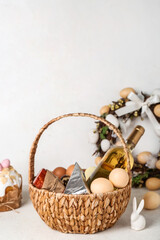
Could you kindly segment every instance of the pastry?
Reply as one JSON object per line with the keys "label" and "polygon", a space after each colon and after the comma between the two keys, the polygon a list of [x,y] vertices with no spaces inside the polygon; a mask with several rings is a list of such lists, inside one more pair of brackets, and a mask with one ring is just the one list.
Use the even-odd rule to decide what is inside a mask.
{"label": "pastry", "polygon": [[4,159],[0,165],[0,210],[1,212],[4,211],[12,210],[20,207],[21,203],[22,191],[22,177],[10,164],[10,160],[8,159]]}

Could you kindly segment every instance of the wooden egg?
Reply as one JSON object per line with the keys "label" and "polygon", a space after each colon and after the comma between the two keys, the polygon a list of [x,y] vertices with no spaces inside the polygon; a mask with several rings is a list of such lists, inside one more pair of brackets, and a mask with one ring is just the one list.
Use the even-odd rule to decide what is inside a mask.
{"label": "wooden egg", "polygon": [[95,164],[98,165],[102,158],[101,157],[97,157],[95,160]]}
{"label": "wooden egg", "polygon": [[160,117],[160,104],[159,104],[155,106],[153,111],[156,116],[159,117]]}
{"label": "wooden egg", "polygon": [[120,91],[120,96],[123,98],[127,98],[130,92],[136,93],[135,92],[135,90],[134,89],[129,87],[130,88],[125,88]]}
{"label": "wooden egg", "polygon": [[160,204],[160,197],[158,193],[151,191],[153,192],[149,191],[151,192],[147,192],[143,197],[144,201],[144,208],[147,209],[152,210],[158,208]]}
{"label": "wooden egg", "polygon": [[100,110],[100,115],[102,115],[106,113],[107,115],[109,113],[110,107],[107,105],[103,106]]}
{"label": "wooden egg", "polygon": [[156,168],[160,170],[160,161],[159,159],[156,163]]}
{"label": "wooden egg", "polygon": [[160,187],[160,179],[159,178],[151,177],[153,178],[148,178],[145,183],[145,185],[148,190],[158,190]]}
{"label": "wooden egg", "polygon": [[137,161],[141,164],[146,164],[148,160],[149,161],[152,157],[152,154],[150,152],[144,151],[146,152],[142,152],[137,155]]}

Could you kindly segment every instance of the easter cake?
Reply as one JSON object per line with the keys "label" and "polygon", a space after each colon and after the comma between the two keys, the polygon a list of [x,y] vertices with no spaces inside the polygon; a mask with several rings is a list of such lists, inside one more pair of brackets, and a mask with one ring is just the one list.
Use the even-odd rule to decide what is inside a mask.
{"label": "easter cake", "polygon": [[10,160],[8,159],[4,159],[0,165],[0,212],[12,210],[20,207],[21,201],[22,183],[22,177],[10,164]]}

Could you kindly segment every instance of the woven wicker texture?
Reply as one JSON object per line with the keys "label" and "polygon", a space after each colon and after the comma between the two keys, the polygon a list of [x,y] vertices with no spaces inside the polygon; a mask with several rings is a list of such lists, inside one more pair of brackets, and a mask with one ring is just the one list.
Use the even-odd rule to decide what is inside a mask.
{"label": "woven wicker texture", "polygon": [[[131,178],[130,165],[128,151],[127,147],[121,134],[119,130],[113,125],[109,122],[95,115],[86,113],[74,113],[70,114],[63,115],[53,119],[41,128],[32,145],[30,153],[29,172],[29,187],[30,197],[36,210],[42,219],[46,224],[52,228],[62,232],[69,233],[93,233],[104,230],[113,226],[114,223],[118,220],[121,215],[125,210],[129,201],[131,192]],[[50,192],[46,190],[42,189],[38,189],[33,186],[34,174],[34,163],[35,155],[39,140],[43,132],[47,129],[49,125],[65,117],[89,117],[102,122],[111,128],[117,135],[121,141],[125,151],[127,159],[127,166],[129,177],[129,183],[125,188],[114,191],[109,193],[103,194],[75,195],[67,195],[62,193],[58,193]]]}

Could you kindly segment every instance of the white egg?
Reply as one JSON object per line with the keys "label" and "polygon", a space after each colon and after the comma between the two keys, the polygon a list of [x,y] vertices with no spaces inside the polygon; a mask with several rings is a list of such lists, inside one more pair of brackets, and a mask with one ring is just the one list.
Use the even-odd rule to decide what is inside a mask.
{"label": "white egg", "polygon": [[110,145],[110,141],[106,139],[103,139],[101,142],[101,148],[103,152],[105,152],[109,149]]}
{"label": "white egg", "polygon": [[97,143],[97,142],[99,138],[99,133],[96,131],[98,130],[92,129],[88,136],[89,140],[89,142],[94,144]]}
{"label": "white egg", "polygon": [[109,114],[106,116],[106,120],[113,124],[114,126],[118,128],[119,126],[119,122],[117,118],[113,115],[111,114]]}
{"label": "white egg", "polygon": [[158,95],[160,98],[160,89],[155,89],[152,93],[152,95]]}

